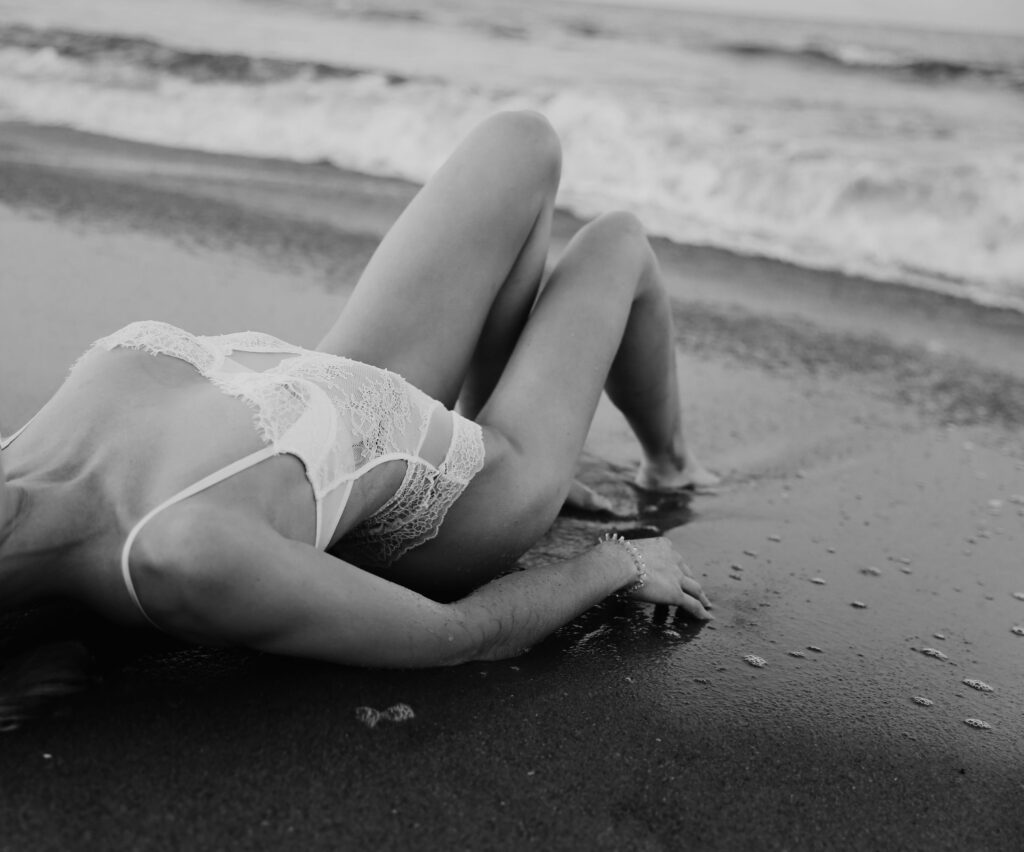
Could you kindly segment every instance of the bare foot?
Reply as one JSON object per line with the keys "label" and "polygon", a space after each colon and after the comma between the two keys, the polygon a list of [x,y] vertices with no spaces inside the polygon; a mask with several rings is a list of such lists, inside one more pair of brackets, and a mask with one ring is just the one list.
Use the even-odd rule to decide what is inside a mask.
{"label": "bare foot", "polygon": [[641,490],[666,493],[689,489],[699,493],[713,493],[714,488],[721,483],[721,478],[710,471],[691,454],[687,453],[681,466],[678,462],[662,463],[646,461],[641,464],[634,479],[635,486]]}

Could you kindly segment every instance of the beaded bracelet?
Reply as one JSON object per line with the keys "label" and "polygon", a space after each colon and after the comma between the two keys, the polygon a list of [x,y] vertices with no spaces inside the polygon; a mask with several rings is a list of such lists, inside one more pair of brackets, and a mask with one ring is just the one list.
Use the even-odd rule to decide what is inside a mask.
{"label": "beaded bracelet", "polygon": [[599,537],[598,543],[611,542],[621,545],[625,549],[632,560],[636,569],[636,581],[620,591],[626,593],[632,593],[644,587],[647,579],[646,565],[642,555],[638,548],[620,534],[609,532]]}

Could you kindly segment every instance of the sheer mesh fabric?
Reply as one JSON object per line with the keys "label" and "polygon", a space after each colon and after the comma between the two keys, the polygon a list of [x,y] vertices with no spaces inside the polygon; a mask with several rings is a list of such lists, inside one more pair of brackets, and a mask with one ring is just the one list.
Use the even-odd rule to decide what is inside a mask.
{"label": "sheer mesh fabric", "polygon": [[[436,536],[450,506],[484,464],[484,448],[480,427],[452,412],[452,438],[444,461],[436,467],[419,456],[433,413],[443,406],[394,373],[353,360],[303,349],[266,334],[247,332],[216,336],[197,336],[164,322],[136,322],[95,343],[104,349],[129,348],[182,359],[227,394],[245,401],[251,407],[257,432],[276,452],[294,454],[302,461],[318,504],[330,492],[359,477],[372,463],[391,457],[408,462],[403,484],[388,502],[345,537],[345,549],[357,552],[361,561],[378,568],[386,566],[413,548]],[[236,352],[280,353],[288,356],[262,372],[231,369],[230,354]]]}

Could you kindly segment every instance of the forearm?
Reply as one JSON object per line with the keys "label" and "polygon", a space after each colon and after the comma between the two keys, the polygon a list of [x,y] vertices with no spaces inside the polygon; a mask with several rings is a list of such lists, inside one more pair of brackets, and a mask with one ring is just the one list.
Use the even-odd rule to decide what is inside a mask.
{"label": "forearm", "polygon": [[465,598],[451,605],[458,613],[470,640],[469,659],[496,660],[518,655],[601,600],[636,581],[637,572],[633,560],[623,548],[613,543],[604,543],[570,559],[557,563],[504,576],[481,587]]}

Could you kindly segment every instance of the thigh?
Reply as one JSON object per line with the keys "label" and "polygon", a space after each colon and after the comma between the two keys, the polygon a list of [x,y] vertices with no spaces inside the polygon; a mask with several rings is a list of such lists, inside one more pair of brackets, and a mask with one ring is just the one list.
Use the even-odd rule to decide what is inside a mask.
{"label": "thigh", "polygon": [[562,506],[606,378],[617,353],[636,293],[638,279],[649,252],[645,238],[612,216],[588,225],[574,238],[546,284],[493,395],[477,418],[485,432],[486,464],[449,511],[438,537],[401,558],[387,576],[427,594],[446,597],[460,594],[508,568],[547,531]]}
{"label": "thigh", "polygon": [[553,201],[560,165],[557,139],[544,118],[531,113],[505,113],[483,122],[465,141],[409,205],[377,249],[340,316],[317,348],[393,370],[432,396],[453,405],[493,303],[515,267],[545,211]]}

